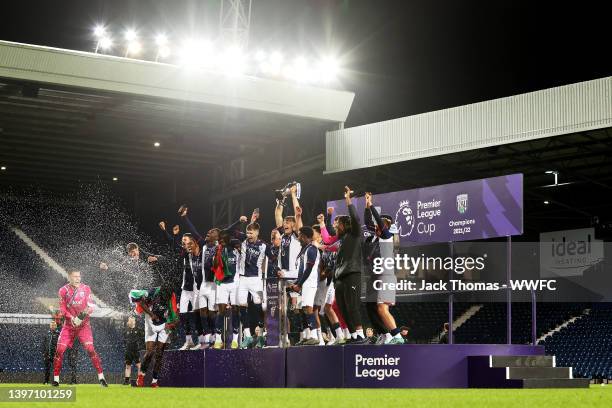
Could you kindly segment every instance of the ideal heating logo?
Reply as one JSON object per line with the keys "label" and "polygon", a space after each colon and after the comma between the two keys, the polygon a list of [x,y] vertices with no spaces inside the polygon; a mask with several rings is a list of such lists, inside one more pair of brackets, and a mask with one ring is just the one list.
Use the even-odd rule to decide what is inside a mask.
{"label": "ideal heating logo", "polygon": [[390,357],[386,354],[382,357],[365,357],[360,354],[355,354],[355,374],[356,378],[374,378],[379,381],[382,381],[388,378],[398,378],[400,375],[400,369],[398,368],[400,363],[400,357]]}
{"label": "ideal heating logo", "polygon": [[603,241],[595,239],[594,228],[581,229],[547,232],[540,234],[540,260],[541,274],[543,277],[562,276],[581,276],[585,271],[603,260],[604,255],[603,246]]}
{"label": "ideal heating logo", "polygon": [[587,240],[571,241],[567,241],[566,236],[563,236],[561,242],[556,242],[554,238],[551,239],[551,257],[560,257],[582,255],[586,255],[591,254],[591,243],[592,239],[591,234],[587,234]]}

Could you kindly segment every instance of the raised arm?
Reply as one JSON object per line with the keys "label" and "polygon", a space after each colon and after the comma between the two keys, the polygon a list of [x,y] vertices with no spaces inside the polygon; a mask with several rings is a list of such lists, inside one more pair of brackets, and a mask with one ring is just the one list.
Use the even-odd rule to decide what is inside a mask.
{"label": "raised arm", "polygon": [[234,238],[241,239],[239,240],[243,241],[246,239],[246,235],[242,230],[242,229],[246,224],[247,220],[247,216],[241,216],[239,219],[226,228],[224,229]]}
{"label": "raised arm", "polygon": [[381,232],[381,238],[386,239],[390,239],[393,235],[385,225],[383,221],[378,212],[374,206],[371,206],[371,212]]}
{"label": "raised arm", "polygon": [[202,236],[190,219],[187,214],[187,208],[185,208],[185,210],[181,215],[189,230],[195,237],[198,241],[202,239]]}
{"label": "raised arm", "polygon": [[328,231],[326,225],[325,226],[324,215],[320,213],[317,217],[317,220],[319,224],[321,232],[321,236],[323,243],[328,245],[333,243],[337,241],[337,237],[335,236],[331,236]]}
{"label": "raised arm", "polygon": [[364,220],[365,225],[367,226],[368,230],[374,230],[375,228],[374,221],[373,223],[372,216],[371,206],[372,206],[370,199],[371,199],[371,194],[367,192],[366,191],[365,199]]}
{"label": "raised arm", "polygon": [[357,236],[361,233],[360,228],[360,221],[355,208],[352,202],[351,195],[354,192],[347,186],[345,186],[345,201],[348,208],[350,220],[351,220],[351,235]]}
{"label": "raised arm", "polygon": [[332,207],[328,207],[327,210],[327,215],[325,218],[325,226],[330,235],[336,235],[336,232],[333,226],[333,221],[332,223],[333,218],[334,208]]}
{"label": "raised arm", "polygon": [[166,224],[163,220],[158,223],[158,225],[159,227],[163,233],[166,240],[172,243],[173,243],[173,239],[171,235],[168,232],[166,228]]}
{"label": "raised arm", "polygon": [[296,221],[294,230],[297,234],[298,230],[303,227],[302,213],[302,209],[300,205],[299,201],[297,197],[297,188],[295,185],[291,187],[290,192],[291,192],[292,204],[295,211],[295,217]]}
{"label": "raised arm", "polygon": [[299,230],[299,229],[303,227],[302,210],[302,209],[299,205],[295,207],[295,220],[296,220],[294,232],[295,230],[296,234]]}
{"label": "raised arm", "polygon": [[275,219],[276,227],[278,228],[282,227],[283,223],[283,208],[282,204],[280,200],[277,200],[277,203],[275,209]]}

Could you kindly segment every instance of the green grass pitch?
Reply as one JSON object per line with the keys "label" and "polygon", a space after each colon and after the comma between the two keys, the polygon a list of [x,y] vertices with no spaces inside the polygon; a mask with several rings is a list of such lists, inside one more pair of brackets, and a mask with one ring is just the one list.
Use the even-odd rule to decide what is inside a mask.
{"label": "green grass pitch", "polygon": [[[28,402],[0,403],[0,406],[29,407],[128,407],[132,408],[151,407],[244,407],[352,407],[442,407],[492,407],[496,408],[511,407],[542,407],[548,408],[571,407],[612,407],[612,384],[607,386],[594,385],[589,389],[556,389],[534,390],[466,389],[272,389],[168,388],[134,388],[111,384],[106,390],[97,385],[76,385],[76,403],[32,403]],[[0,387],[40,387],[32,384],[0,384]]]}

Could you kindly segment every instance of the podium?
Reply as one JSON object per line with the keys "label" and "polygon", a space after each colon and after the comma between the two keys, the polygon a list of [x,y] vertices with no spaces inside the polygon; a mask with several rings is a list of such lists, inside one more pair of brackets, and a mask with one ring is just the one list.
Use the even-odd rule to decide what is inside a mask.
{"label": "podium", "polygon": [[[234,350],[217,350],[211,349],[192,351],[166,350],[159,381],[162,387],[228,387],[309,388],[467,388],[483,376],[491,377],[488,361],[490,356],[544,356],[544,347],[524,345],[464,344],[447,345],[439,344],[363,346],[356,345],[336,346],[275,347],[260,349]],[[485,356],[486,367],[475,367],[468,362],[475,356]],[[513,387],[514,383],[500,383],[496,385],[501,388]]]}

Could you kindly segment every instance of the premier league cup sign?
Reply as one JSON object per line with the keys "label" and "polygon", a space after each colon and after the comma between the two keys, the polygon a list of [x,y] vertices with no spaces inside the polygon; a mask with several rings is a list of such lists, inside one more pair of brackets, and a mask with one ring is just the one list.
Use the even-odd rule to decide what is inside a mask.
{"label": "premier league cup sign", "polygon": [[[519,235],[523,233],[523,174],[514,174],[497,177],[375,195],[373,199],[376,206],[381,208],[381,213],[389,215],[393,218],[402,244],[460,241]],[[327,203],[329,207],[334,207],[336,215],[349,213],[343,199]],[[362,217],[365,203],[363,196],[352,200]]]}
{"label": "premier league cup sign", "polygon": [[280,321],[279,298],[279,280],[273,276],[265,280],[266,284],[265,287],[267,298],[266,329],[267,327],[267,339],[268,345],[273,345],[275,346],[279,344],[280,334],[279,319]]}

